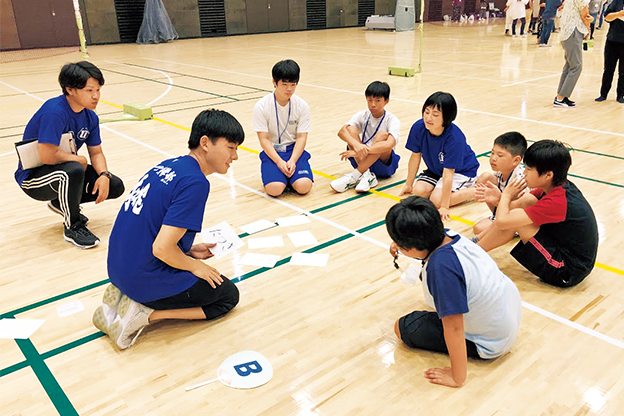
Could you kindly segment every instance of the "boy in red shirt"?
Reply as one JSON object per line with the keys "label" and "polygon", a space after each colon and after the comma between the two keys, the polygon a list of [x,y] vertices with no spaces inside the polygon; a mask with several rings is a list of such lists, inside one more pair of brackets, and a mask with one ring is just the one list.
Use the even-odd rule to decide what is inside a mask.
{"label": "boy in red shirt", "polygon": [[[516,179],[506,187],[501,196],[495,221],[479,240],[478,245],[487,251],[491,250],[511,240],[516,232],[520,235],[521,241],[511,250],[511,255],[530,271],[546,283],[561,287],[571,287],[581,282],[593,269],[597,255],[598,235],[595,216],[589,204],[577,187],[567,179],[567,173],[571,163],[571,158],[568,150],[562,142],[551,140],[542,140],[535,143],[528,148],[524,157],[525,168],[525,177]],[[521,194],[527,186],[533,190],[529,193]]]}

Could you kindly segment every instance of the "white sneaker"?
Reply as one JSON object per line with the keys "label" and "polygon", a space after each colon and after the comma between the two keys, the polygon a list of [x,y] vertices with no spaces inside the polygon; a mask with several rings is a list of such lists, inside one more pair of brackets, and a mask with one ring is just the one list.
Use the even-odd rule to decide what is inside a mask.
{"label": "white sneaker", "polygon": [[375,174],[368,170],[363,173],[355,189],[357,193],[358,192],[367,192],[373,187],[377,186],[378,182]]}
{"label": "white sneaker", "polygon": [[142,331],[149,323],[149,317],[154,310],[136,302],[123,295],[117,310],[117,315],[112,325],[111,325],[109,334],[116,344],[119,349],[123,350],[133,345]]}
{"label": "white sneaker", "polygon": [[359,178],[355,179],[352,173],[348,173],[342,177],[332,181],[330,184],[331,188],[340,193],[344,192],[349,189],[355,187],[359,180]]}
{"label": "white sneaker", "polygon": [[110,336],[110,329],[117,316],[117,309],[123,295],[120,290],[110,283],[104,293],[101,306],[97,308],[92,318],[92,321],[95,327],[106,334]]}

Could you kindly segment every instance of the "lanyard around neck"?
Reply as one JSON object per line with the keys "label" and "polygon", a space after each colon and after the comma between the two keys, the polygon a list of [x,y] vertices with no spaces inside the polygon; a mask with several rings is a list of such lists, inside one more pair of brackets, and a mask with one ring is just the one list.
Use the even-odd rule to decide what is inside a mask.
{"label": "lanyard around neck", "polygon": [[[512,176],[514,171],[512,171],[505,183],[502,189],[501,188],[502,173],[501,172],[501,177],[498,181],[498,186],[497,184],[498,189],[502,192],[505,189],[509,182]],[[494,208],[492,213],[494,217],[496,215],[497,207],[494,207]]]}
{"label": "lanyard around neck", "polygon": [[366,144],[374,138],[378,131],[381,125],[382,124],[386,114],[385,110],[384,113],[375,130],[373,134],[372,134],[367,141],[365,137],[369,121],[372,115],[372,111],[369,115],[365,124],[365,126],[362,133],[362,144]]}
{"label": "lanyard around neck", "polygon": [[505,189],[508,184],[510,180],[513,175],[514,171],[512,171],[508,178],[505,182],[502,188],[501,190],[501,188],[502,172],[501,175],[501,180],[498,181],[498,187],[501,192]]}
{"label": "lanyard around neck", "polygon": [[291,113],[291,100],[289,100],[288,114],[288,118],[286,124],[284,128],[280,134],[280,129],[278,111],[278,105],[276,100],[275,93],[273,95],[275,107],[276,119],[277,128],[278,136],[278,144],[281,144],[281,138],[285,131],[287,130]]}

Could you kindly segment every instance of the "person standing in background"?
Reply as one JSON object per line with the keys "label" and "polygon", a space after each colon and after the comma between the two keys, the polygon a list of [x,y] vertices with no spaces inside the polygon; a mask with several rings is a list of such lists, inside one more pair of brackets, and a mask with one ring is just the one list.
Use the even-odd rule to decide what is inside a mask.
{"label": "person standing in background", "polygon": [[616,101],[624,105],[624,0],[613,0],[605,12],[605,19],[609,24],[609,30],[607,34],[604,51],[604,70],[602,79],[600,96],[594,100],[600,102],[606,100],[607,96],[612,84],[615,68],[619,60],[619,70],[618,81],[616,89]]}
{"label": "person standing in background", "polygon": [[576,103],[569,99],[574,89],[582,71],[582,47],[583,39],[589,32],[589,23],[593,20],[589,13],[589,0],[566,0],[563,7],[561,22],[561,32],[560,39],[565,52],[565,63],[563,68],[557,93],[553,103],[553,107],[575,107]]}

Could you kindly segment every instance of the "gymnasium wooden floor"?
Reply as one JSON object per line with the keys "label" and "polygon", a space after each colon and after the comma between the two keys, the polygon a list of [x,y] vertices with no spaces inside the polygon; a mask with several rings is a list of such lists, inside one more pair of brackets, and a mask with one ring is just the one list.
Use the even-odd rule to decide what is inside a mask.
{"label": "gymnasium wooden floor", "polygon": [[[266,230],[254,237],[284,235],[288,232],[310,230],[320,243],[303,251],[329,253],[329,264],[322,268],[288,265],[286,259],[298,250],[286,239],[285,247],[252,251],[279,254],[284,260],[271,270],[237,264],[249,247],[209,263],[237,282],[242,301],[229,316],[213,322],[167,322],[149,326],[133,347],[120,353],[90,322],[107,282],[106,263],[108,236],[123,199],[83,207],[92,231],[103,240],[96,249],[81,251],[63,241],[60,218],[24,194],[12,180],[16,162],[13,145],[42,101],[60,94],[56,76],[65,62],[81,60],[78,53],[1,64],[0,95],[0,188],[3,209],[0,218],[0,316],[47,320],[28,341],[0,340],[0,414],[5,415],[545,415],[621,415],[624,404],[624,261],[620,251],[624,243],[624,107],[616,102],[614,87],[607,102],[594,103],[600,87],[605,29],[596,33],[596,47],[584,53],[584,70],[572,98],[578,102],[576,110],[551,107],[564,57],[555,33],[552,48],[536,48],[535,39],[505,39],[501,20],[486,25],[426,24],[421,74],[408,78],[387,76],[387,66],[418,66],[418,33],[370,32],[357,28],[175,41],[165,45],[109,45],[89,47],[92,62],[102,68],[106,81],[98,111],[102,119],[121,115],[120,105],[131,102],[151,105],[156,117],[153,121],[108,123],[102,126],[103,145],[110,169],[131,189],[145,172],[165,158],[186,153],[189,126],[198,112],[212,106],[231,112],[244,126],[247,137],[228,175],[211,177],[212,188],[204,220],[205,228],[225,220],[235,228],[255,221],[305,213],[311,224]],[[482,171],[490,170],[487,157],[495,137],[505,131],[520,130],[530,141],[554,137],[575,147],[570,175],[593,206],[599,223],[601,240],[597,267],[581,285],[564,291],[542,284],[509,256],[510,244],[491,253],[503,271],[517,284],[524,302],[523,320],[513,352],[493,361],[469,361],[467,383],[459,390],[429,384],[422,375],[428,367],[449,365],[447,356],[410,349],[399,343],[393,333],[394,320],[413,310],[426,307],[420,286],[402,284],[387,251],[389,240],[382,219],[397,199],[407,172],[406,137],[427,96],[440,89],[453,93],[460,107],[457,122],[479,158]],[[308,142],[316,184],[308,196],[287,195],[275,200],[261,193],[257,139],[251,125],[254,102],[271,90],[270,70],[275,61],[294,58],[303,69],[297,93],[311,105],[312,129]],[[401,119],[400,170],[368,195],[334,194],[328,183],[351,168],[337,156],[344,146],[335,133],[356,112],[365,108],[364,89],[373,80],[388,81],[393,91],[388,109]],[[218,383],[185,393],[184,387],[212,378],[222,361],[235,352],[252,349],[262,353],[273,364],[274,376],[268,384],[253,390],[234,390]],[[470,224],[488,214],[485,205],[470,203],[453,209],[447,227],[472,237]],[[83,311],[60,319],[56,308],[78,300],[85,306]]]}

